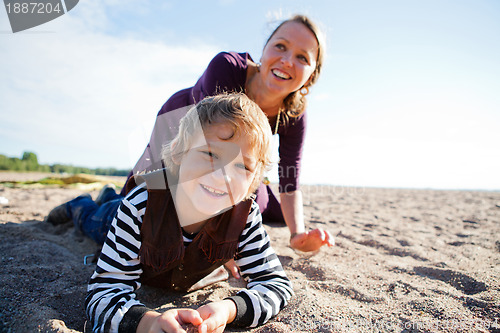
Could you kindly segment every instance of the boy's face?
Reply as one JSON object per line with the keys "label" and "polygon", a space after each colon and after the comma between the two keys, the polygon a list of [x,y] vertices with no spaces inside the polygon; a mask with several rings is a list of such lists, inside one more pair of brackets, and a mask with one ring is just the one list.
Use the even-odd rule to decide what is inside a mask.
{"label": "boy's face", "polygon": [[257,164],[252,148],[245,136],[241,135],[231,138],[233,134],[232,126],[226,123],[216,123],[206,127],[203,132],[194,136],[192,144],[188,152],[184,154],[180,162],[177,192],[177,209],[193,209],[208,217],[212,216],[238,203],[245,198],[254,177]]}

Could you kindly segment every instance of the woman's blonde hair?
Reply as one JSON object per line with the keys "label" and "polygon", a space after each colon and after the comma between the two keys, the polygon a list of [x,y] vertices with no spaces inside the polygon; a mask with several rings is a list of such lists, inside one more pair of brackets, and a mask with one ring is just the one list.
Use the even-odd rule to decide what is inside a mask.
{"label": "woman's blonde hair", "polygon": [[[302,87],[307,89],[317,82],[321,71],[326,51],[326,44],[323,33],[317,25],[308,17],[304,15],[296,15],[280,23],[277,28],[273,31],[266,42],[264,47],[266,47],[270,40],[283,25],[290,22],[294,22],[301,23],[311,31],[314,35],[318,44],[318,51],[315,70],[311,75],[310,80]],[[305,111],[307,104],[307,100],[305,96],[300,93],[300,89],[289,94],[284,100],[283,107],[286,117],[296,117],[300,115]]]}
{"label": "woman's blonde hair", "polygon": [[174,139],[163,146],[161,156],[166,168],[174,175],[178,176],[179,166],[175,161],[180,161],[185,153],[191,148],[195,135],[212,124],[228,123],[232,126],[234,133],[227,141],[241,135],[247,139],[252,148],[252,153],[257,161],[254,178],[249,188],[246,198],[250,197],[258,187],[262,179],[264,173],[269,167],[271,163],[271,130],[268,119],[258,105],[242,93],[223,93],[218,95],[205,98],[188,111],[186,115],[181,119],[178,133]]}

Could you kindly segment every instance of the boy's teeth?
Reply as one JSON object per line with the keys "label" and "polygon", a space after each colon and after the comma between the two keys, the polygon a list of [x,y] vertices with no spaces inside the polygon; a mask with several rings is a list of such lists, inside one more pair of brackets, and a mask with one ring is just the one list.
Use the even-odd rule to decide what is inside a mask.
{"label": "boy's teeth", "polygon": [[288,79],[291,77],[285,73],[275,69],[271,71],[274,72],[272,73],[280,78],[284,79]]}
{"label": "boy's teeth", "polygon": [[219,195],[221,195],[225,194],[225,192],[219,191],[209,187],[205,186],[203,186],[206,190],[212,193]]}

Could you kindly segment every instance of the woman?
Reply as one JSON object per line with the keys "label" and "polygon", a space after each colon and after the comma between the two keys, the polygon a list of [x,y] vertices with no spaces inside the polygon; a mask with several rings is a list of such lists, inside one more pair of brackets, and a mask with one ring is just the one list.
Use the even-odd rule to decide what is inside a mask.
{"label": "woman", "polygon": [[184,114],[188,107],[207,96],[223,91],[243,91],[258,104],[267,116],[274,134],[278,134],[280,139],[280,162],[279,169],[281,206],[269,187],[263,184],[258,188],[256,201],[259,205],[265,222],[285,222],[291,232],[290,243],[291,247],[303,251],[314,251],[325,245],[332,246],[334,242],[331,234],[319,228],[306,233],[304,224],[302,195],[299,186],[300,163],[304,141],[306,124],[306,96],[311,86],[317,81],[321,70],[324,52],[324,47],[319,28],[306,16],[298,15],[281,23],[273,32],[266,43],[259,63],[255,63],[248,53],[223,52],[217,55],[194,86],[175,93],[163,106],[159,113],[148,147],[134,169],[137,172],[159,167],[159,160],[160,143],[175,135],[177,130],[176,123]]}

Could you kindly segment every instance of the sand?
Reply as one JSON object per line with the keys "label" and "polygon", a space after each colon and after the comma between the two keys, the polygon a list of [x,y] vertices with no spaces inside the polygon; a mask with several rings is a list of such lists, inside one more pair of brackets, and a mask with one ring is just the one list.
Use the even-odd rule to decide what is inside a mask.
{"label": "sand", "polygon": [[[243,330],[227,328],[227,332],[500,332],[500,192],[356,188],[325,186],[304,186],[305,214],[308,228],[322,227],[335,235],[336,246],[310,254],[296,252],[288,246],[289,233],[286,227],[275,225],[265,226],[286,271],[294,286],[295,296],[280,314],[262,327]],[[37,186],[9,186],[0,183],[0,197],[8,198],[8,203],[0,206],[0,332],[83,332],[86,321],[83,306],[87,282],[95,266],[84,264],[84,256],[95,253],[97,247],[92,241],[75,234],[72,225],[54,227],[43,222],[43,218],[55,206],[85,192],[88,188]],[[170,294],[154,288],[142,287],[137,296],[150,307],[161,309],[193,305],[223,298],[237,291],[242,283],[230,277],[229,281],[189,294]],[[41,178],[44,174],[23,174],[1,172],[0,181]],[[91,194],[96,198],[97,190],[91,190]]]}

